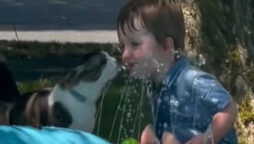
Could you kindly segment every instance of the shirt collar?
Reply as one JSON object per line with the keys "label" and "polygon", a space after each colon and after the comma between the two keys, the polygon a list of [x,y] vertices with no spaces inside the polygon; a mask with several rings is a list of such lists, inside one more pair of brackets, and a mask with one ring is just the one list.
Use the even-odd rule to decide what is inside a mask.
{"label": "shirt collar", "polygon": [[172,79],[177,76],[177,75],[182,69],[183,68],[188,64],[190,64],[190,62],[188,58],[187,57],[183,57],[178,60],[170,67],[168,72],[162,83],[163,85],[167,85],[171,82],[170,81],[174,80]]}

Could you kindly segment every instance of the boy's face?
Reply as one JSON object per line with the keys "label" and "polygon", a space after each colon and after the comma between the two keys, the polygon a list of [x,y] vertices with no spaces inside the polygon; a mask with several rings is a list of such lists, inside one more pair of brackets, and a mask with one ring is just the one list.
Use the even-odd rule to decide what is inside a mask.
{"label": "boy's face", "polygon": [[165,63],[168,59],[168,54],[165,50],[156,40],[152,33],[136,23],[135,27],[139,30],[136,30],[130,31],[127,25],[124,26],[125,35],[119,26],[118,31],[118,33],[119,41],[122,52],[122,61],[126,68],[130,71],[130,75],[136,78],[144,79],[157,77],[157,76],[165,67]]}

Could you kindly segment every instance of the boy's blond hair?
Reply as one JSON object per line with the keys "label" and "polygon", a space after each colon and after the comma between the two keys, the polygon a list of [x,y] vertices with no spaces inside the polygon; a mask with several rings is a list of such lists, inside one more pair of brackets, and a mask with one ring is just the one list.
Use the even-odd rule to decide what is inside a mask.
{"label": "boy's blond hair", "polygon": [[184,49],[184,45],[185,29],[183,14],[180,4],[180,2],[176,2],[172,0],[129,0],[126,4],[121,10],[117,19],[118,32],[120,28],[125,35],[124,25],[127,24],[129,31],[137,31],[138,29],[133,22],[137,19],[141,21],[142,26],[152,33],[160,44],[163,44],[166,37],[171,37],[174,41],[175,49]]}

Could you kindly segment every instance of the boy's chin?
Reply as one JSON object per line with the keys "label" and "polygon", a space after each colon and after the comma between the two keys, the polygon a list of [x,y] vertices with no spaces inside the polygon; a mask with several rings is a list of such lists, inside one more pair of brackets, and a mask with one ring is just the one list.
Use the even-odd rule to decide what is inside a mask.
{"label": "boy's chin", "polygon": [[148,73],[141,73],[133,72],[132,70],[132,73],[131,71],[129,75],[134,78],[136,79],[145,80],[149,79],[150,77]]}

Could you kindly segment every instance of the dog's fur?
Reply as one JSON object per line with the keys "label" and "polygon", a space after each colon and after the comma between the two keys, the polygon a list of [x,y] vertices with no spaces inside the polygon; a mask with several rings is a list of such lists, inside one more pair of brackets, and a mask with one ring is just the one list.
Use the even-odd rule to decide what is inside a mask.
{"label": "dog's fur", "polygon": [[93,130],[95,121],[96,106],[96,102],[101,95],[103,89],[106,85],[117,73],[117,67],[116,60],[108,55],[109,54],[102,52],[104,53],[92,53],[85,56],[84,63],[80,65],[75,68],[68,74],[64,80],[55,86],[52,90],[46,89],[28,93],[22,96],[22,98],[13,106],[3,108],[8,111],[5,118],[4,122],[11,125],[29,125],[40,128],[39,127],[48,125],[78,129],[90,132]]}

